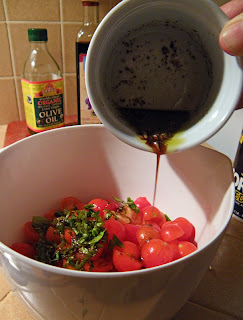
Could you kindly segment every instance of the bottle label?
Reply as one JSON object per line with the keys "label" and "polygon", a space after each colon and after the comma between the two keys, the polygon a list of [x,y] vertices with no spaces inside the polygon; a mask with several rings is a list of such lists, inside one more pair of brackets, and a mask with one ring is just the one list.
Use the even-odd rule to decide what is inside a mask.
{"label": "bottle label", "polygon": [[99,124],[101,123],[99,119],[93,109],[89,100],[86,88],[85,81],[85,70],[86,54],[80,52],[79,57],[79,78],[80,84],[79,82],[80,88],[80,113],[81,117],[80,122],[82,124]]}
{"label": "bottle label", "polygon": [[37,133],[51,129],[60,127],[64,126],[63,94],[63,78],[60,78],[56,80],[43,81],[39,82],[28,81],[24,79],[21,79],[26,121],[28,128]]}
{"label": "bottle label", "polygon": [[237,217],[243,222],[243,145],[242,147],[243,141],[243,133],[240,138],[239,149],[240,147],[237,161],[234,173],[235,185],[235,204],[233,214]]}

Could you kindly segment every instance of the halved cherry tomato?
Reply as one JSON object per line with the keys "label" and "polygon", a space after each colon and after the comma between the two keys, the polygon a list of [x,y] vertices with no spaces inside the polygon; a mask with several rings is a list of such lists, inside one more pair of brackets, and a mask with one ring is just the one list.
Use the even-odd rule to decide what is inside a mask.
{"label": "halved cherry tomato", "polygon": [[137,233],[139,226],[134,224],[128,223],[130,224],[124,224],[124,227],[126,231],[126,240],[134,243],[138,245],[139,245],[139,243],[137,237]]}
{"label": "halved cherry tomato", "polygon": [[115,211],[117,210],[119,206],[118,205],[115,201],[111,200],[108,200],[108,203],[106,209],[105,207],[106,210]]}
{"label": "halved cherry tomato", "polygon": [[168,242],[169,246],[172,248],[173,252],[173,261],[179,259],[180,257],[179,251],[178,244],[179,243],[177,239],[175,240],[174,240],[170,242]]}
{"label": "halved cherry tomato", "polygon": [[84,269],[85,271],[98,272],[108,272],[112,270],[113,269],[113,265],[112,262],[103,258],[100,258],[92,262],[92,264],[88,262],[84,265]]}
{"label": "halved cherry tomato", "polygon": [[179,257],[181,258],[197,250],[197,247],[192,243],[188,241],[179,241],[178,244],[179,253]]}
{"label": "halved cherry tomato", "polygon": [[24,223],[24,233],[27,240],[28,241],[34,243],[39,241],[40,237],[39,233],[33,228],[32,223],[31,221]]}
{"label": "halved cherry tomato", "polygon": [[151,206],[150,202],[148,201],[146,197],[140,197],[138,198],[134,201],[135,205],[139,208],[140,212],[144,207]]}
{"label": "halved cherry tomato", "polygon": [[27,257],[32,258],[36,255],[36,252],[34,246],[30,244],[26,243],[13,243],[10,248],[15,251]]}
{"label": "halved cherry tomato", "polygon": [[51,242],[59,244],[61,240],[61,238],[60,234],[58,230],[51,226],[49,226],[46,232],[46,239]]}
{"label": "halved cherry tomato", "polygon": [[129,271],[140,270],[143,266],[142,262],[141,262],[126,254],[118,250],[113,250],[113,264],[117,271],[122,272]]}
{"label": "halved cherry tomato", "polygon": [[53,209],[51,210],[45,214],[44,213],[44,217],[48,219],[49,221],[53,221],[56,217],[55,215],[56,211],[59,211],[55,209]]}
{"label": "halved cherry tomato", "polygon": [[75,267],[71,266],[68,262],[67,264],[67,259],[62,259],[62,263],[63,267],[64,268],[72,270],[76,270]]}
{"label": "halved cherry tomato", "polygon": [[195,228],[187,219],[183,217],[180,217],[173,220],[173,223],[177,223],[182,230],[184,231],[184,235],[183,235],[177,240],[184,241],[188,241],[193,242],[195,237]]}
{"label": "halved cherry tomato", "polygon": [[74,240],[76,235],[74,231],[75,230],[73,230],[69,228],[65,228],[64,233],[64,238],[70,245],[72,242],[72,240]]}
{"label": "halved cherry tomato", "polygon": [[138,230],[137,231],[137,239],[141,247],[150,240],[153,239],[160,239],[160,235],[159,231],[157,231],[154,227],[145,225],[146,226],[139,226]]}
{"label": "halved cherry tomato", "polygon": [[173,259],[173,251],[171,247],[165,242],[160,239],[152,239],[143,246],[141,252],[141,257],[143,261],[145,268],[149,268],[165,264],[171,262]]}
{"label": "halved cherry tomato", "polygon": [[121,223],[117,220],[113,219],[109,219],[104,222],[104,227],[107,229],[108,237],[109,240],[112,240],[114,235],[121,241],[124,241],[126,237],[126,231],[123,224]]}
{"label": "halved cherry tomato", "polygon": [[184,232],[178,224],[174,224],[173,222],[169,221],[167,222],[166,222],[162,225],[160,233],[161,237],[161,239],[167,242],[170,242],[174,240],[179,238],[184,235]]}
{"label": "halved cherry tomato", "polygon": [[89,204],[93,204],[94,206],[93,210],[97,212],[98,211],[99,213],[99,215],[103,221],[106,213],[106,212],[103,211],[107,208],[108,204],[109,203],[105,200],[98,198],[96,198],[89,201]]}
{"label": "halved cherry tomato", "polygon": [[112,249],[115,250],[117,250],[126,254],[137,260],[139,260],[141,256],[140,250],[138,246],[134,243],[129,241],[123,241],[123,247],[116,246]]}
{"label": "halved cherry tomato", "polygon": [[153,206],[149,206],[145,207],[141,210],[143,219],[146,222],[144,223],[153,222],[157,224],[161,227],[164,222],[165,224],[166,220],[166,219],[163,213],[157,208]]}
{"label": "halved cherry tomato", "polygon": [[85,204],[80,201],[80,200],[75,197],[66,197],[62,199],[60,208],[62,209],[60,210],[68,209],[66,210],[70,210],[70,211],[75,209],[76,206],[80,211],[80,208],[84,208],[83,207]]}

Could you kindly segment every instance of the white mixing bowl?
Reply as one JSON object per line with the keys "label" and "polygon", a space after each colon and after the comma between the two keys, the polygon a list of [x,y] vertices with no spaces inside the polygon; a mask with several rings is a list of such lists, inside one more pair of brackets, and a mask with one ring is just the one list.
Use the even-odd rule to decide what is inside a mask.
{"label": "white mixing bowl", "polygon": [[23,300],[36,319],[57,320],[83,319],[88,320],[122,320],[126,319],[147,320],[169,320],[185,303],[205,273],[219,246],[232,213],[234,202],[234,187],[231,161],[227,157],[215,151],[199,146],[183,152],[161,157],[156,200],[155,205],[173,219],[179,216],[187,217],[195,226],[198,250],[190,255],[166,265],[138,271],[119,273],[100,273],[68,270],[44,264],[21,255],[9,248],[12,243],[22,239],[21,228],[34,215],[42,215],[50,209],[57,207],[64,196],[75,196],[86,202],[95,197],[108,198],[115,196],[124,199],[145,196],[152,202],[154,188],[156,155],[130,147],[116,138],[101,125],[70,127],[48,131],[25,139],[1,150],[0,155],[0,266],[13,291]]}

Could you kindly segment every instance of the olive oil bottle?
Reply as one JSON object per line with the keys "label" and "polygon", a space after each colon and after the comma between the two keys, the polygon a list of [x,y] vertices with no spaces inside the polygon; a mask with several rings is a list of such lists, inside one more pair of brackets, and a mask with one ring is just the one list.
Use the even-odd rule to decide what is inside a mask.
{"label": "olive oil bottle", "polygon": [[28,36],[30,44],[30,53],[24,65],[23,74],[21,80],[25,113],[27,127],[30,134],[33,134],[51,129],[64,126],[63,92],[63,78],[59,66],[48,50],[47,44],[48,38],[46,29],[30,28],[32,29],[28,29]]}
{"label": "olive oil bottle", "polygon": [[77,83],[77,95],[78,117],[78,124],[97,124],[101,123],[93,110],[88,97],[86,88],[85,83],[85,64],[88,47],[92,37],[98,25],[99,21],[99,0],[90,0],[86,1],[82,0],[83,10],[83,19],[82,24],[77,36],[76,43],[76,61]]}

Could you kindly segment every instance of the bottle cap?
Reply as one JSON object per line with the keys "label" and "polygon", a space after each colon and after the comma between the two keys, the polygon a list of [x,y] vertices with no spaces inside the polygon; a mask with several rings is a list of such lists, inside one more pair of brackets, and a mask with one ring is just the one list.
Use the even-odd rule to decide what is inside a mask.
{"label": "bottle cap", "polygon": [[99,5],[99,0],[82,0],[83,5],[86,6],[84,5],[89,6],[90,4],[90,6],[94,5],[92,6],[97,5]]}
{"label": "bottle cap", "polygon": [[47,41],[48,37],[47,39],[47,29],[31,28],[29,29],[28,30],[28,35],[29,41]]}

